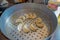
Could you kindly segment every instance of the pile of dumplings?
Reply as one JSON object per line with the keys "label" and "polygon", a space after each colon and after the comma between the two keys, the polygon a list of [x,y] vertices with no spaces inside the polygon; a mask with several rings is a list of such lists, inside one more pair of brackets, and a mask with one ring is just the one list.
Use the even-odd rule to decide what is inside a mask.
{"label": "pile of dumplings", "polygon": [[43,28],[45,25],[41,18],[39,17],[34,13],[29,13],[25,14],[23,16],[19,16],[17,20],[16,19],[16,23],[20,23],[16,26],[18,26],[18,30],[21,31],[22,30],[26,33],[30,32],[31,31],[35,31],[39,29],[37,28]]}

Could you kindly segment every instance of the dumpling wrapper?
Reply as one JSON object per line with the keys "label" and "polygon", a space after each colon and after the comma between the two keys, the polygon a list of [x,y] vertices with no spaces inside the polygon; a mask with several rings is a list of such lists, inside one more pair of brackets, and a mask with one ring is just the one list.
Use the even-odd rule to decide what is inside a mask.
{"label": "dumpling wrapper", "polygon": [[22,31],[23,26],[24,25],[20,23],[17,27],[18,31]]}
{"label": "dumpling wrapper", "polygon": [[26,23],[23,27],[23,31],[27,33],[31,30],[29,29],[27,24]]}
{"label": "dumpling wrapper", "polygon": [[31,24],[29,28],[33,31],[36,31],[37,29],[37,27],[33,24]]}

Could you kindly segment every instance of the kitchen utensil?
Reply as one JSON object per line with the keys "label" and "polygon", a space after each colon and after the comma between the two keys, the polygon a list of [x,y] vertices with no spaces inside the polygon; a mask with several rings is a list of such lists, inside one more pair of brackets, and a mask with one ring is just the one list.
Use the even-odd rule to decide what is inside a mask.
{"label": "kitchen utensil", "polygon": [[[0,19],[0,28],[3,34],[11,40],[47,40],[51,37],[55,30],[57,25],[57,19],[54,13],[46,7],[47,6],[42,4],[28,3],[24,3],[22,4],[18,4],[11,7],[5,10],[5,11],[2,15]],[[42,34],[43,32],[42,33],[39,29],[38,31],[40,32],[35,32],[24,33],[23,31],[19,32],[17,28],[18,27],[13,24],[18,17],[23,15],[27,13],[30,13],[28,12],[33,12],[37,14],[39,18],[40,17],[41,17],[43,21],[47,26],[49,30],[48,30],[50,33],[48,37],[44,38],[44,39],[40,37],[42,35],[38,34],[41,32]],[[41,30],[45,32],[43,33],[47,32],[43,30]],[[47,29],[45,28],[44,28],[45,30]],[[11,18],[14,17],[13,19]]]}

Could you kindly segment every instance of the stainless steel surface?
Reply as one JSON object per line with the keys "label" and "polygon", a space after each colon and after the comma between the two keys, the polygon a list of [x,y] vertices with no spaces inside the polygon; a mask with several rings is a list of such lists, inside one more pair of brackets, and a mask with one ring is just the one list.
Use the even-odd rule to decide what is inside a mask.
{"label": "stainless steel surface", "polygon": [[[14,35],[16,38],[13,37],[13,39],[16,39],[17,38],[17,39],[19,39],[19,40],[27,40],[28,39],[28,40],[44,40],[49,35],[50,28],[47,28],[51,26],[49,25],[48,21],[46,21],[47,20],[47,18],[45,18],[45,16],[43,14],[39,14],[38,10],[37,9],[33,9],[33,8],[32,9],[22,9],[22,10],[20,10],[13,13],[13,14],[8,21],[11,21],[9,23],[12,23],[12,25],[14,25],[13,29],[15,30],[9,31],[9,30],[6,30],[8,34],[10,34],[10,35]],[[36,13],[37,17],[41,17],[43,19],[44,22],[48,27],[45,26],[41,29],[41,28],[37,28],[38,30],[36,32],[31,31],[29,33],[26,33],[24,31],[20,29],[21,31],[20,32],[18,31],[18,26],[15,25],[15,21],[16,21],[16,19],[18,19],[19,16],[23,16],[24,14],[26,14],[26,13],[29,14],[29,13],[33,13],[33,12]],[[40,13],[41,13],[41,10]],[[7,23],[7,24],[10,25]],[[28,25],[29,26],[29,24]],[[13,31],[15,31],[13,32]],[[36,10],[36,11],[35,11]],[[20,26],[21,27],[21,26]],[[8,29],[9,29],[9,28]],[[49,30],[48,29],[49,29]],[[8,32],[9,32],[9,33]],[[10,33],[11,33],[11,34]],[[12,33],[13,33],[13,34]],[[45,36],[45,37],[44,37]]]}
{"label": "stainless steel surface", "polygon": [[[55,30],[57,25],[57,19],[55,15],[52,11],[47,8],[46,5],[42,5],[42,4],[35,4],[35,3],[23,3],[23,4],[18,4],[18,5],[13,6],[7,9],[2,15],[0,20],[1,22],[0,22],[0,28],[1,28],[1,30],[5,36],[7,36],[9,39],[11,39],[11,40],[37,40],[34,37],[36,37],[37,39],[40,40],[37,36],[34,36],[33,38],[30,35],[34,35],[34,33],[31,33],[30,35],[29,34],[25,34],[25,33],[20,32],[17,30],[17,27],[11,23],[14,23],[14,19],[16,19],[18,16],[24,15],[25,13],[29,13],[29,12],[35,12],[37,15],[42,18],[45,23],[48,27],[50,32],[50,35],[46,39],[49,39],[49,37],[51,37]],[[14,15],[16,17],[12,20],[11,18]],[[17,12],[17,13],[16,13]],[[38,33],[38,32],[37,32]],[[38,34],[37,34],[38,35]],[[28,38],[29,38],[29,39]]]}

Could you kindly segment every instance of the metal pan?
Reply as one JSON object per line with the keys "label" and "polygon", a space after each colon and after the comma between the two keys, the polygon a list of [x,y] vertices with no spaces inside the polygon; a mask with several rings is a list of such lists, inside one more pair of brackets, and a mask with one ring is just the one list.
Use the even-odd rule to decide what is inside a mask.
{"label": "metal pan", "polygon": [[[34,37],[33,38],[29,36],[29,34],[27,39],[25,35],[24,37],[22,33],[21,35],[20,31],[19,33],[16,28],[18,28],[14,25],[13,24],[15,19],[17,19],[17,17],[18,17],[25,14],[26,13],[30,12],[34,12],[40,17],[41,17],[46,24],[48,26],[49,30],[50,33],[48,37],[43,40],[47,40],[51,37],[55,30],[57,26],[57,19],[55,15],[52,11],[47,8],[49,7],[45,7],[47,6],[42,4],[28,3],[24,3],[22,4],[18,4],[11,7],[5,10],[5,11],[2,15],[0,19],[0,28],[3,34],[7,37],[12,40],[33,40],[33,39],[36,40],[36,39],[34,39]],[[14,20],[13,18],[12,20],[12,16],[15,16]],[[40,40],[42,39],[37,39],[39,40]],[[39,37],[35,37],[37,38]],[[31,39],[28,39],[29,38]]]}

